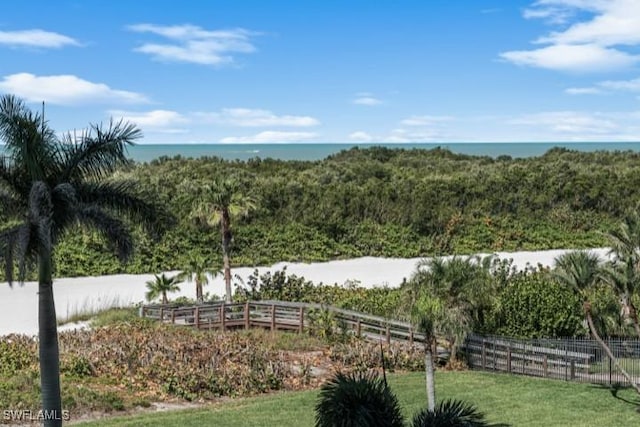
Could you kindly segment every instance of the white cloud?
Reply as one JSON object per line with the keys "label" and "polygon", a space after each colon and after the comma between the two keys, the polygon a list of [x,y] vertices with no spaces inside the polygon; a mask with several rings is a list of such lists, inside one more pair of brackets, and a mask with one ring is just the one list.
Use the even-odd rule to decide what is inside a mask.
{"label": "white cloud", "polygon": [[11,31],[0,31],[0,45],[5,45],[13,47],[51,48],[60,48],[66,46],[80,46],[79,42],[72,38],[58,33],[46,31],[39,29],[31,29],[33,30]]}
{"label": "white cloud", "polygon": [[546,112],[524,115],[509,121],[509,124],[533,126],[540,126],[555,133],[564,134],[601,134],[610,133],[619,129],[619,126],[612,117],[601,113],[589,113],[570,111],[559,111],[557,112]]}
{"label": "white cloud", "polygon": [[110,110],[109,114],[114,117],[121,118],[127,121],[135,123],[144,130],[148,129],[154,132],[169,133],[187,133],[186,129],[175,127],[189,122],[189,120],[178,112],[167,110],[154,110],[146,112],[134,112],[119,110]]}
{"label": "white cloud", "polygon": [[142,33],[150,33],[168,39],[168,43],[145,43],[133,50],[138,52],[148,54],[155,60],[170,62],[185,62],[206,65],[222,65],[234,62],[233,53],[250,53],[256,50],[250,39],[256,33],[243,29],[220,30],[212,31],[203,29],[197,26],[187,24],[183,25],[165,26],[150,24],[137,24],[127,27],[132,31]]}
{"label": "white cloud", "polygon": [[572,95],[580,95],[599,94],[603,93],[603,91],[595,87],[578,87],[574,88],[569,88],[565,89],[565,93]]}
{"label": "white cloud", "polygon": [[306,127],[315,126],[321,123],[316,119],[309,116],[303,116],[285,115],[279,116],[268,110],[259,109],[237,108],[225,108],[218,112],[204,112],[194,113],[194,116],[204,121],[233,126],[246,127],[271,127],[275,126],[298,127]]}
{"label": "white cloud", "polygon": [[[623,49],[630,47],[635,49],[640,43],[640,1],[634,0],[538,0],[528,9],[524,10],[524,18],[532,18],[544,19],[552,24],[561,25],[561,29],[538,38],[534,43],[549,45],[542,48],[504,52],[499,55],[503,58],[516,64],[563,71],[596,72],[626,68],[640,62],[640,56]],[[568,20],[577,18],[582,20],[568,24]]]}
{"label": "white cloud", "polygon": [[407,126],[430,126],[436,124],[453,120],[454,118],[450,116],[443,116],[421,115],[415,115],[401,121],[401,124]]}
{"label": "white cloud", "polygon": [[350,134],[349,133],[348,139],[357,142],[370,142],[374,140],[373,136],[363,131],[357,131]]}
{"label": "white cloud", "polygon": [[39,102],[43,101],[53,104],[68,105],[110,103],[114,102],[125,103],[144,103],[149,102],[145,96],[139,93],[113,89],[102,83],[94,83],[80,78],[74,75],[62,75],[38,76],[28,73],[18,73],[4,76],[0,83],[0,91],[14,94],[31,102]]}
{"label": "white cloud", "polygon": [[625,91],[636,92],[640,92],[640,78],[630,80],[622,81],[610,81],[612,80],[600,82],[598,85],[602,87],[607,89]]}
{"label": "white cloud", "polygon": [[569,88],[565,90],[566,93],[571,94],[599,94],[613,91],[632,92],[640,92],[640,78],[629,80],[609,80],[596,83],[595,87],[573,88]]}
{"label": "white cloud", "polygon": [[370,93],[366,92],[362,92],[357,94],[352,101],[352,103],[357,105],[374,106],[382,104],[382,101],[375,97]]}
{"label": "white cloud", "polygon": [[583,45],[553,45],[538,49],[530,50],[502,52],[501,57],[517,65],[531,66],[561,71],[580,72],[597,72],[606,71],[629,67],[640,61],[640,57],[636,55],[631,55],[615,49],[609,49],[593,44]]}
{"label": "white cloud", "polygon": [[220,143],[276,143],[299,142],[312,140],[318,136],[316,133],[306,132],[295,132],[273,131],[264,131],[252,136],[230,137],[221,138]]}

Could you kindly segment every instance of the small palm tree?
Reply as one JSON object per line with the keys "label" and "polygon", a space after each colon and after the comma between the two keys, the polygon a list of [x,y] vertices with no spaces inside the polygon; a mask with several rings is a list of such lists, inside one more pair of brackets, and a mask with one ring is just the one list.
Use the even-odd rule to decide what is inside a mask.
{"label": "small palm tree", "polygon": [[412,427],[491,427],[506,426],[506,424],[490,424],[485,419],[485,415],[474,406],[463,401],[450,399],[441,402],[433,409],[426,409],[419,412],[414,416],[412,423]]}
{"label": "small palm tree", "polygon": [[180,291],[178,284],[180,282],[177,276],[168,276],[164,273],[161,275],[154,275],[154,280],[150,280],[146,282],[148,291],[145,295],[146,299],[150,302],[161,296],[162,298],[162,304],[168,304],[169,301],[166,293],[172,292],[171,293]]}
{"label": "small palm tree", "polygon": [[232,296],[230,255],[232,240],[231,220],[247,216],[256,207],[253,199],[239,193],[239,181],[231,178],[215,182],[211,185],[205,186],[201,189],[197,203],[192,213],[194,217],[204,221],[210,226],[220,226],[222,245],[223,263],[226,297],[226,302],[232,302]]}
{"label": "small palm tree", "polygon": [[616,229],[607,234],[611,247],[611,253],[614,257],[614,263],[606,272],[605,279],[618,295],[625,312],[633,325],[636,333],[640,338],[640,322],[638,316],[637,308],[633,302],[632,296],[640,291],[640,215],[634,211],[626,216]]}
{"label": "small palm tree", "polygon": [[586,251],[574,251],[563,254],[555,259],[556,268],[553,274],[560,283],[570,287],[582,297],[584,314],[591,334],[616,367],[636,390],[640,395],[640,388],[635,381],[620,364],[610,349],[600,336],[594,323],[592,309],[592,305],[590,299],[590,292],[602,279],[601,259],[596,254]]}
{"label": "small palm tree", "polygon": [[56,317],[53,292],[53,253],[56,244],[65,233],[78,225],[97,230],[114,248],[122,261],[126,260],[133,252],[133,238],[122,216],[127,217],[146,226],[148,231],[155,232],[167,216],[152,203],[151,199],[138,192],[136,183],[110,180],[116,169],[129,164],[125,149],[142,135],[135,126],[122,122],[112,123],[106,128],[96,124],[78,137],[69,134],[60,138],[49,128],[42,115],[33,112],[19,99],[8,94],[0,98],[0,141],[4,143],[4,154],[0,159],[0,205],[13,224],[0,233],[0,257],[6,268],[5,272],[8,282],[13,283],[15,261],[19,267],[18,280],[23,281],[30,266],[38,265],[39,357],[43,411],[51,417],[45,419],[45,426],[59,426],[62,422],[59,370],[59,352]]}
{"label": "small palm tree", "polygon": [[321,389],[316,407],[316,427],[400,427],[404,425],[404,420],[399,403],[395,395],[381,378],[374,374],[357,372],[349,374],[338,373],[324,384]]}
{"label": "small palm tree", "polygon": [[210,268],[211,263],[201,256],[194,256],[189,262],[185,269],[177,276],[179,281],[195,282],[196,290],[196,299],[198,303],[202,303],[204,300],[203,291],[203,287],[209,283],[209,276],[214,278],[219,274],[219,270]]}

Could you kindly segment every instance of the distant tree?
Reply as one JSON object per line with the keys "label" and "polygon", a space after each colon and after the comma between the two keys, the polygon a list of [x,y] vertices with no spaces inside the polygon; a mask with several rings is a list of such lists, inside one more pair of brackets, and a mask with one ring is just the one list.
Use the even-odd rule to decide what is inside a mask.
{"label": "distant tree", "polygon": [[405,424],[400,405],[395,395],[389,388],[383,379],[374,374],[369,374],[361,372],[355,372],[350,374],[337,373],[322,386],[316,408],[316,427],[401,427]]}
{"label": "distant tree", "polygon": [[193,216],[204,221],[211,226],[220,226],[222,245],[223,263],[226,297],[227,302],[232,302],[231,269],[230,255],[233,236],[231,226],[232,219],[248,216],[251,211],[255,209],[255,203],[252,197],[240,194],[239,183],[236,179],[230,178],[224,180],[216,181],[212,184],[202,187],[199,192],[199,196],[192,212]]}
{"label": "distant tree", "polygon": [[159,297],[162,297],[162,304],[168,304],[169,301],[166,293],[178,292],[180,289],[178,285],[180,282],[177,276],[168,276],[164,273],[161,275],[155,275],[153,280],[146,281],[148,292],[144,295],[149,303]]}
{"label": "distant tree", "polygon": [[0,234],[0,256],[5,266],[5,274],[10,285],[14,277],[14,261],[19,265],[18,280],[23,281],[30,267],[38,265],[39,360],[43,411],[54,416],[45,420],[45,426],[60,426],[62,422],[59,370],[59,352],[56,315],[53,292],[53,258],[54,248],[64,234],[77,225],[97,230],[115,250],[122,261],[127,260],[133,252],[133,237],[122,217],[128,217],[146,226],[147,231],[155,233],[167,217],[151,200],[138,191],[138,185],[134,182],[116,181],[110,178],[118,168],[129,164],[126,154],[126,147],[142,136],[135,126],[122,122],[110,123],[108,127],[93,125],[79,136],[68,134],[60,138],[46,123],[43,116],[33,112],[19,99],[10,95],[0,96],[0,140],[5,146],[0,162],[0,203],[3,207],[2,214],[10,220]]}
{"label": "distant tree", "polygon": [[202,257],[197,255],[192,257],[186,267],[177,277],[179,281],[194,282],[196,287],[196,299],[198,303],[202,303],[204,301],[203,290],[203,286],[209,284],[209,276],[214,278],[219,274],[219,270],[210,267],[212,264]]}

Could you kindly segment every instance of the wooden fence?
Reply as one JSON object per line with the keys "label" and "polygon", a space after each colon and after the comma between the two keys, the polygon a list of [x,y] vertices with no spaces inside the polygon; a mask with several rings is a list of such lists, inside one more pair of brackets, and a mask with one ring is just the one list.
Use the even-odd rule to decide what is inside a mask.
{"label": "wooden fence", "polygon": [[[628,385],[628,381],[619,372],[595,340],[579,338],[521,340],[502,337],[472,335],[467,337],[464,348],[470,368],[491,371],[499,371],[508,373],[601,384],[617,384]],[[640,341],[636,339],[606,339],[615,356],[636,381],[640,381]]]}
{"label": "wooden fence", "polygon": [[219,330],[244,329],[258,327],[274,330],[288,330],[300,332],[306,329],[319,326],[322,321],[316,320],[323,314],[329,313],[330,320],[335,327],[368,340],[387,342],[405,342],[411,345],[424,343],[425,339],[424,335],[415,331],[411,324],[362,313],[319,304],[276,301],[252,301],[244,303],[218,303],[181,307],[166,305],[148,305],[140,307],[140,316],[180,326]]}

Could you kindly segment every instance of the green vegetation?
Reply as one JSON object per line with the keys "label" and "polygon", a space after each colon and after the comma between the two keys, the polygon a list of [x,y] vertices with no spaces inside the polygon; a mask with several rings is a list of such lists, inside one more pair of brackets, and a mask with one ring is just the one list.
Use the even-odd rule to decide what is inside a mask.
{"label": "green vegetation", "polygon": [[[472,402],[485,414],[490,422],[503,422],[518,426],[579,426],[590,427],[636,425],[640,416],[635,410],[639,402],[633,390],[620,390],[615,394],[606,388],[595,387],[591,385],[476,372],[440,372],[436,372],[438,392],[441,399],[458,398]],[[257,398],[241,399],[214,404],[201,409],[140,415],[132,417],[120,417],[82,425],[135,427],[155,426],[214,425],[256,427],[268,426],[301,427],[314,425],[314,407],[317,401],[318,391],[306,391],[291,393],[277,393]],[[426,402],[423,373],[389,375],[389,384],[397,394],[405,416],[410,417],[423,408]]]}
{"label": "green vegetation", "polygon": [[[195,253],[208,259],[219,259],[222,249],[221,234],[193,221],[191,215],[200,198],[200,189],[228,178],[236,179],[238,193],[255,199],[256,208],[251,215],[233,222],[233,265],[261,265],[284,261],[313,261],[369,255],[374,256],[409,257],[496,251],[599,247],[607,244],[606,235],[640,199],[640,154],[629,152],[580,153],[564,149],[555,149],[540,157],[520,159],[478,157],[454,154],[446,150],[410,150],[372,148],[347,150],[323,160],[311,162],[255,159],[244,162],[207,158],[196,159],[166,158],[121,169],[115,174],[119,178],[135,180],[178,218],[177,225],[156,243],[139,232],[135,233],[138,251],[129,264],[121,266],[96,232],[70,232],[60,243],[55,252],[57,274],[64,276],[111,274],[120,272],[153,273],[183,268]],[[5,213],[0,213],[0,223],[6,223]]]}

